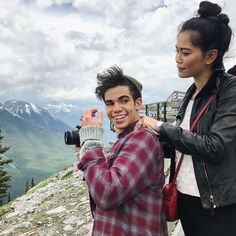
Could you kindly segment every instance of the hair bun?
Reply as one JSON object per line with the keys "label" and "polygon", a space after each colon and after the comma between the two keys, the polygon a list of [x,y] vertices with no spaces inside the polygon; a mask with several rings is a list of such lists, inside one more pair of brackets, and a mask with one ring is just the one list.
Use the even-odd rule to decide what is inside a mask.
{"label": "hair bun", "polygon": [[201,1],[199,5],[198,14],[202,17],[218,16],[221,12],[221,7],[217,4],[212,3],[208,1]]}
{"label": "hair bun", "polygon": [[224,24],[228,25],[229,21],[230,21],[227,15],[225,14],[220,14],[218,17],[219,21],[223,22]]}

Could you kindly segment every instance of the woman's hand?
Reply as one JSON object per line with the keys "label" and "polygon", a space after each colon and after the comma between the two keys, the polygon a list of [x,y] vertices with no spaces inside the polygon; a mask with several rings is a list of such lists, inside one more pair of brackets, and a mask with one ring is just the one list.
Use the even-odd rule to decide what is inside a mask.
{"label": "woman's hand", "polygon": [[135,130],[141,127],[145,127],[150,129],[151,130],[156,134],[157,134],[157,130],[162,123],[161,121],[157,121],[156,119],[146,116],[143,116],[137,123],[135,127]]}

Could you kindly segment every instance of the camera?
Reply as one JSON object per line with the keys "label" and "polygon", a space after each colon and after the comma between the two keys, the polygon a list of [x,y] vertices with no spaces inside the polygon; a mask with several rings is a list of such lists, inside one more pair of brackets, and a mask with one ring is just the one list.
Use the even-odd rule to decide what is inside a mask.
{"label": "camera", "polygon": [[79,131],[81,127],[82,126],[78,126],[78,125],[76,126],[77,130],[70,131],[66,131],[64,134],[64,138],[65,144],[70,145],[76,145],[80,146],[80,140]]}

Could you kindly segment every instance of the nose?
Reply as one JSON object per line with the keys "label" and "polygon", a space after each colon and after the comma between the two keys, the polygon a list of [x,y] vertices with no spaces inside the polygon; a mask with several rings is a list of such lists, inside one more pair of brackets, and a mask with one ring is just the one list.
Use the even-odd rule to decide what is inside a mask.
{"label": "nose", "polygon": [[175,59],[177,64],[183,63],[182,62],[182,58],[180,54],[181,53],[176,52],[176,54]]}
{"label": "nose", "polygon": [[114,112],[118,112],[122,111],[122,108],[121,104],[116,102],[114,105],[113,110]]}

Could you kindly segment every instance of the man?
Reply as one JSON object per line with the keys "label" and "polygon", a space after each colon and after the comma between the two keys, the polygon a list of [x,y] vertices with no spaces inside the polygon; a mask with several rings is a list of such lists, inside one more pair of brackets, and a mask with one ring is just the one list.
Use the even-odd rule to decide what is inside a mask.
{"label": "man", "polygon": [[[81,159],[77,167],[84,172],[84,177],[86,182],[92,199],[96,206],[94,213],[94,223],[92,233],[93,236],[155,236],[167,236],[166,224],[162,196],[162,190],[164,182],[163,159],[163,154],[158,140],[154,133],[146,128],[142,128],[138,130],[134,131],[135,124],[139,121],[139,111],[142,106],[141,90],[143,86],[135,79],[123,74],[122,70],[115,66],[96,76],[98,85],[95,92],[98,98],[104,101],[107,115],[109,119],[112,123],[118,135],[118,139],[107,157],[104,156],[102,143],[101,141],[103,132],[102,123],[102,113],[95,109],[91,109],[84,112],[80,132],[80,138],[82,146],[80,152]],[[98,113],[96,120],[95,113]]]}

